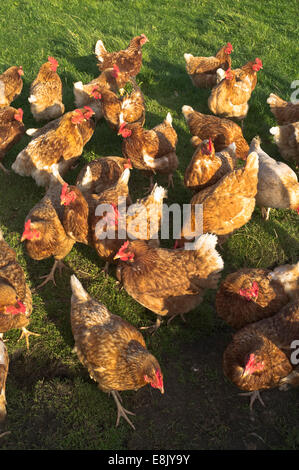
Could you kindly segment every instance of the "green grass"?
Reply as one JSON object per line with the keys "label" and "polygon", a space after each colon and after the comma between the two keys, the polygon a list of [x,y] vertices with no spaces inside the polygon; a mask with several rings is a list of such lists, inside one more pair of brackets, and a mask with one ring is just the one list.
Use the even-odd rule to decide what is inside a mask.
{"label": "green grass", "polygon": [[[72,352],[74,343],[70,326],[70,274],[75,273],[92,295],[104,302],[111,311],[125,318],[137,327],[152,323],[156,316],[145,309],[117,287],[113,268],[107,280],[101,272],[103,265],[91,248],[77,244],[66,259],[69,269],[57,281],[57,287],[50,284],[33,295],[34,307],[30,329],[41,336],[30,338],[30,352],[26,350],[24,342],[17,342],[20,332],[13,330],[6,334],[11,363],[7,383],[8,417],[0,432],[11,431],[0,442],[1,449],[207,449],[266,448],[298,448],[298,394],[296,390],[283,395],[277,391],[265,392],[268,409],[264,410],[258,405],[254,423],[250,419],[245,399],[237,395],[238,390],[223,378],[221,363],[223,350],[230,340],[232,331],[214,314],[214,291],[208,292],[202,305],[187,316],[187,326],[178,317],[167,328],[163,325],[154,337],[146,337],[147,345],[161,363],[165,378],[165,396],[149,388],[123,393],[125,407],[135,412],[136,433],[123,421],[115,429],[116,411],[113,399],[100,391]],[[275,158],[281,158],[268,130],[275,122],[265,101],[271,91],[288,100],[291,92],[290,83],[298,77],[298,16],[295,2],[273,0],[257,2],[246,0],[180,0],[62,1],[2,0],[0,7],[1,18],[7,18],[0,28],[0,72],[12,65],[22,65],[25,73],[22,94],[12,105],[24,109],[24,121],[27,127],[37,127],[28,104],[29,88],[41,64],[52,54],[59,62],[58,70],[63,82],[63,98],[67,112],[74,107],[73,82],[80,80],[87,82],[98,74],[93,50],[96,40],[102,38],[109,51],[125,48],[134,35],[145,33],[150,40],[143,48],[143,66],[137,78],[147,101],[146,127],[150,128],[161,122],[170,110],[179,139],[177,149],[180,165],[174,179],[176,188],[169,190],[168,203],[187,203],[191,195],[183,186],[184,171],[193,153],[188,130],[180,108],[186,104],[209,114],[207,103],[209,91],[194,88],[185,71],[184,52],[207,56],[213,55],[228,40],[233,44],[232,63],[235,68],[258,56],[263,60],[263,68],[258,75],[258,84],[251,98],[249,112],[244,124],[244,134],[249,142],[257,133],[261,137],[263,149]],[[272,210],[269,222],[264,222],[257,207],[250,222],[235,233],[224,246],[222,253],[225,263],[223,275],[244,266],[267,267],[298,260],[299,251],[299,226],[297,213],[284,210]],[[23,178],[13,173],[7,176],[0,172],[0,222],[6,239],[15,250],[32,288],[38,284],[38,278],[49,271],[53,260],[33,261],[27,255],[20,241],[25,216],[45,192],[30,178]],[[102,120],[85,149],[76,169],[65,177],[72,184],[83,165],[97,156],[121,155],[121,140]],[[132,198],[142,197],[148,181],[135,170],[131,177]],[[18,153],[29,141],[27,135],[4,159],[3,164],[9,169]],[[165,184],[165,179],[159,177],[158,182]],[[257,433],[262,439],[254,440]]]}

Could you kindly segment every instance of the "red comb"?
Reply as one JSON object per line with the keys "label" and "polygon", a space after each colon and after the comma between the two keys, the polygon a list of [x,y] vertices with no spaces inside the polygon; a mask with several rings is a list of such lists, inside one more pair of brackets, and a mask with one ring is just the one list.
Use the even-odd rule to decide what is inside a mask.
{"label": "red comb", "polygon": [[22,122],[23,116],[23,112],[22,108],[18,108],[16,114],[15,112],[14,118],[19,121]]}
{"label": "red comb", "polygon": [[84,106],[84,108],[86,111],[85,110],[84,115],[85,119],[89,119],[91,116],[95,114],[95,113],[92,108],[88,106]]}
{"label": "red comb", "polygon": [[211,138],[209,138],[209,142],[208,147],[210,153],[212,153],[212,142]]}
{"label": "red comb", "polygon": [[226,54],[230,54],[233,50],[233,48],[232,44],[228,42],[226,46],[225,51]]}
{"label": "red comb", "polygon": [[256,57],[255,62],[252,66],[252,68],[254,71],[258,71],[263,68],[263,65],[261,59],[257,58]]}
{"label": "red comb", "polygon": [[29,219],[26,223],[25,221],[24,227],[25,231],[29,230],[30,228],[31,223],[31,219]]}

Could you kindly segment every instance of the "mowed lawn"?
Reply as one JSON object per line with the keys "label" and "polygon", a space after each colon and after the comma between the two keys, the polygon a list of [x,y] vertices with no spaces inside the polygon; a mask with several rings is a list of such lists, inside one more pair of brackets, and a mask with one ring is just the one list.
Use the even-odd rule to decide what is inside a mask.
{"label": "mowed lawn", "polygon": [[[112,312],[121,316],[137,327],[150,324],[157,318],[117,287],[114,267],[106,279],[101,271],[104,264],[90,247],[76,244],[66,260],[68,268],[60,277],[56,274],[57,288],[51,283],[33,294],[33,310],[29,329],[41,335],[30,339],[30,351],[26,350],[24,340],[17,342],[21,331],[13,330],[5,335],[10,357],[10,366],[6,389],[8,417],[0,429],[0,435],[8,431],[0,440],[0,449],[295,449],[299,447],[299,390],[284,392],[276,390],[264,392],[265,409],[258,402],[251,417],[247,399],[238,395],[238,390],[224,378],[222,371],[222,354],[234,331],[216,316],[214,304],[215,291],[208,291],[202,304],[187,316],[187,325],[178,317],[167,328],[165,322],[154,336],[146,336],[147,347],[157,356],[164,374],[165,395],[147,386],[137,392],[123,392],[124,407],[136,413],[132,419],[136,427],[134,432],[123,419],[115,429],[116,409],[113,398],[100,391],[72,352],[74,344],[70,324],[70,274],[75,273],[89,293],[104,303]],[[244,134],[249,142],[256,134],[262,138],[262,148],[275,158],[281,158],[268,131],[275,123],[266,100],[271,91],[289,100],[292,81],[299,79],[297,2],[271,0],[267,1],[231,0],[118,0],[21,1],[2,0],[0,4],[0,73],[13,65],[22,65],[24,70],[22,95],[12,105],[24,109],[24,121],[27,127],[41,127],[33,120],[28,102],[29,88],[41,65],[50,54],[59,61],[58,72],[63,82],[63,100],[67,111],[74,109],[73,83],[80,80],[86,83],[98,75],[94,53],[95,42],[101,38],[109,51],[126,48],[132,36],[145,33],[150,41],[143,46],[143,65],[137,80],[145,96],[147,109],[145,127],[150,128],[162,121],[169,111],[173,117],[173,125],[178,134],[177,152],[180,164],[174,178],[175,188],[169,190],[167,203],[188,203],[192,194],[183,187],[184,171],[193,153],[188,130],[180,108],[185,104],[209,114],[207,103],[209,90],[195,89],[185,71],[184,52],[211,57],[226,41],[233,44],[232,63],[234,69],[259,56],[263,62],[263,68],[258,74],[258,84],[252,95],[249,112],[244,124]],[[223,276],[241,267],[272,267],[299,259],[299,219],[295,211],[272,210],[269,222],[262,221],[260,209],[256,207],[251,221],[239,230],[225,243],[221,252],[225,262]],[[49,272],[54,260],[33,261],[28,257],[20,240],[26,214],[44,196],[44,189],[37,187],[33,179],[18,176],[13,172],[8,176],[0,172],[0,225],[6,240],[16,251],[32,289],[40,282],[39,277]],[[102,119],[84,150],[77,168],[66,175],[65,180],[72,184],[83,165],[97,157],[121,154],[121,140]],[[148,181],[135,170],[131,172],[130,186],[133,199],[144,196]],[[2,161],[9,169],[18,153],[30,140],[27,135]],[[167,181],[162,176],[157,179],[162,186]],[[170,239],[164,246],[173,246]]]}

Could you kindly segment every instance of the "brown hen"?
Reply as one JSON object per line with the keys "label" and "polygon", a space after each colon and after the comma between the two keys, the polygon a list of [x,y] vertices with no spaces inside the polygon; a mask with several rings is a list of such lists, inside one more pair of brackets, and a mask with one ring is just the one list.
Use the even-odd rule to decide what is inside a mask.
{"label": "brown hen", "polygon": [[33,138],[25,148],[17,156],[12,168],[15,172],[22,176],[32,176],[39,186],[47,186],[50,181],[53,164],[58,164],[59,173],[63,176],[79,157],[82,153],[85,145],[92,137],[95,127],[95,123],[91,118],[94,113],[89,107],[84,107],[67,113],[61,117],[47,124],[43,128],[36,131],[30,130]]}
{"label": "brown hen", "polygon": [[276,120],[278,125],[284,125],[292,123],[299,121],[299,103],[294,103],[285,101],[275,94],[271,93],[266,101],[270,105],[270,109]]}
{"label": "brown hen", "polygon": [[[217,183],[196,193],[191,200],[192,207],[190,217],[186,219],[182,231],[182,237],[191,238],[195,235],[198,230],[202,233],[214,233],[221,236],[221,241],[236,230],[244,225],[250,220],[255,207],[255,196],[257,191],[259,160],[256,153],[252,152],[248,157],[244,168],[232,171],[221,178]],[[201,205],[202,211],[202,219],[197,220],[195,209],[195,205]]]}
{"label": "brown hen", "polygon": [[278,267],[272,271],[267,269],[249,268],[243,268],[237,271],[228,275],[221,283],[216,295],[216,308],[217,314],[231,326],[236,329],[239,329],[250,323],[269,317],[276,313],[291,300],[299,296],[299,262],[294,265],[285,265]]}
{"label": "brown hen", "polygon": [[282,389],[286,388],[290,385],[299,386],[299,375],[297,363],[293,359],[293,349],[297,346],[299,335],[299,301],[298,300],[284,306],[279,312],[270,318],[264,319],[246,326],[234,334],[233,339],[224,352],[223,361],[223,368],[225,376],[242,390],[250,392],[246,394],[251,396],[250,405],[251,410],[256,397],[263,403],[259,395],[259,390],[270,389],[278,386]]}
{"label": "brown hen", "polygon": [[280,126],[272,127],[269,132],[274,136],[274,140],[278,147],[281,155],[286,160],[295,162],[298,169],[299,163],[299,121],[293,123]]}
{"label": "brown hen", "polygon": [[25,241],[26,250],[29,256],[35,260],[41,260],[53,256],[55,260],[54,264],[48,276],[42,276],[46,279],[37,287],[39,288],[43,286],[51,280],[56,286],[54,276],[57,266],[61,272],[61,268],[64,267],[62,261],[70,252],[76,240],[68,235],[63,226],[63,221],[64,209],[61,203],[61,193],[63,185],[56,177],[52,176],[49,188],[41,201],[34,206],[26,217],[24,230],[21,241]]}
{"label": "brown hen", "polygon": [[186,70],[194,86],[202,88],[207,88],[215,86],[217,78],[216,73],[217,69],[222,68],[224,71],[231,67],[231,59],[230,55],[233,50],[231,43],[227,43],[227,45],[222,47],[217,53],[215,57],[195,57],[191,54],[184,53],[184,57],[186,64]]}
{"label": "brown hen", "polygon": [[197,147],[187,168],[186,169],[184,177],[184,182],[185,186],[192,190],[197,191],[213,185],[219,181],[223,176],[235,169],[236,162],[235,149],[235,144],[230,144],[228,148],[224,149],[220,152],[215,154],[215,148],[210,138],[209,141],[205,140]]}
{"label": "brown hen", "polygon": [[122,151],[123,155],[131,160],[133,167],[141,170],[145,170],[150,177],[150,190],[152,190],[153,184],[153,173],[162,173],[168,175],[168,186],[173,186],[173,181],[172,177],[173,173],[178,167],[178,159],[175,151],[177,143],[177,134],[172,125],[172,118],[170,113],[168,113],[165,120],[160,124],[149,130],[144,129],[140,123],[128,124],[124,122],[120,127],[118,134],[123,136]]}
{"label": "brown hen", "polygon": [[74,274],[71,278],[72,295],[71,300],[71,327],[75,342],[75,349],[80,361],[87,369],[91,378],[97,382],[100,389],[105,392],[111,393],[116,403],[118,412],[116,425],[117,427],[122,416],[134,430],[135,428],[127,415],[132,413],[124,408],[120,402],[121,398],[118,392],[124,390],[136,390],[148,384],[164,393],[163,377],[159,363],[153,355],[147,350],[145,342],[140,332],[125,320],[109,311],[105,305],[93,298],[86,292]]}
{"label": "brown hen", "polygon": [[249,145],[243,136],[242,129],[234,122],[230,120],[211,115],[206,115],[194,110],[192,107],[186,105],[182,107],[182,111],[190,131],[193,136],[191,142],[194,146],[198,146],[202,140],[211,138],[215,147],[216,152],[220,152],[233,143],[236,145],[236,156],[241,159],[246,160],[249,150]]}
{"label": "brown hen", "polygon": [[52,120],[61,116],[64,112],[65,108],[62,102],[62,83],[57,71],[58,63],[54,57],[48,57],[48,61],[41,66],[37,76],[30,86],[30,96],[28,99],[31,111],[34,117],[37,121],[44,120]]}
{"label": "brown hen", "polygon": [[19,96],[22,90],[23,86],[23,81],[21,77],[25,74],[24,73],[22,66],[13,66],[8,68],[4,73],[0,75],[0,108],[8,106]]}
{"label": "brown hen", "polygon": [[217,236],[209,234],[205,234],[198,238],[191,250],[179,249],[169,249],[152,247],[146,241],[136,240],[131,242],[127,241],[121,248],[115,258],[120,260],[116,275],[125,289],[137,302],[158,315],[157,321],[154,329],[159,328],[161,321],[161,317],[168,315],[170,322],[175,316],[184,314],[195,308],[202,302],[205,289],[216,289],[220,276],[220,272],[223,268],[223,260],[215,248]]}
{"label": "brown hen", "polygon": [[142,47],[147,41],[148,43],[148,38],[143,34],[139,35],[141,36],[136,36],[131,40],[127,49],[109,53],[106,49],[104,45],[102,40],[98,40],[95,47],[95,54],[98,60],[98,66],[101,71],[103,71],[111,67],[115,64],[119,67],[119,69],[122,73],[126,73],[128,79],[131,77],[135,77],[140,71],[142,64]]}
{"label": "brown hen", "polygon": [[25,274],[17,259],[16,253],[4,240],[2,232],[0,230],[0,334],[15,328],[22,328],[22,333],[20,339],[25,337],[26,341],[27,349],[29,349],[29,342],[28,338],[31,334],[39,336],[25,329],[29,325],[32,308],[32,297],[30,289],[26,281]]}
{"label": "brown hen", "polygon": [[25,127],[22,120],[23,118],[23,111],[21,108],[17,109],[10,107],[6,107],[4,108],[0,108],[0,168],[6,173],[10,172],[2,165],[1,161],[5,155],[14,145],[20,141],[22,137],[25,133]]}
{"label": "brown hen", "polygon": [[219,78],[218,84],[214,87],[208,100],[209,109],[215,114],[221,117],[233,117],[242,120],[242,123],[248,112],[249,107],[248,102],[255,87],[257,82],[257,71],[262,68],[262,62],[258,57],[254,60],[249,62],[239,69],[223,71],[222,69],[218,69],[217,74]]}

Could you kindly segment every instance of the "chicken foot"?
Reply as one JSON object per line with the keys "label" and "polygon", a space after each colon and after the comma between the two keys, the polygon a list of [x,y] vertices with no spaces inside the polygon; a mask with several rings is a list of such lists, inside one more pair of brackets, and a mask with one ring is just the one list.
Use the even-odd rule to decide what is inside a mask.
{"label": "chicken foot", "polygon": [[[175,314],[173,315],[169,318],[167,322],[167,327],[170,323],[178,314]],[[187,323],[186,318],[185,320],[184,314],[180,314],[180,316],[184,323]]]}
{"label": "chicken foot", "polygon": [[253,405],[257,398],[264,408],[265,406],[265,405],[262,399],[258,390],[255,391],[246,393],[242,393],[238,395],[243,396],[250,396],[250,410],[252,413],[253,409]]}
{"label": "chicken foot", "polygon": [[135,430],[135,428],[133,424],[128,417],[127,414],[134,415],[136,414],[134,413],[133,413],[123,407],[121,404],[122,398],[121,400],[120,394],[116,391],[111,391],[111,393],[115,401],[117,407],[118,415],[117,414],[116,428],[118,425],[121,417],[122,417],[126,420],[131,427]]}
{"label": "chicken foot", "polygon": [[174,188],[173,176],[174,175],[170,174],[168,176],[168,188]]}
{"label": "chicken foot", "polygon": [[265,221],[269,220],[269,216],[271,208],[270,207],[268,208],[263,207],[261,208],[261,212],[263,219],[267,220]]}
{"label": "chicken foot", "polygon": [[60,260],[55,260],[54,264],[49,274],[44,276],[41,276],[40,279],[46,279],[40,285],[35,288],[38,289],[40,288],[50,281],[52,281],[56,287],[55,278],[54,276],[57,266],[59,270],[59,274],[61,275],[62,269],[66,267],[62,261]]}
{"label": "chicken foot", "polygon": [[153,325],[146,327],[140,327],[140,330],[147,330],[152,334],[153,334],[157,331],[160,326],[162,322],[162,317],[160,316],[158,316],[156,321]]}
{"label": "chicken foot", "polygon": [[28,351],[29,349],[29,336],[32,335],[36,336],[40,336],[40,334],[35,333],[28,330],[24,327],[22,327],[22,332],[20,337],[18,341],[19,341],[25,337],[26,345]]}

